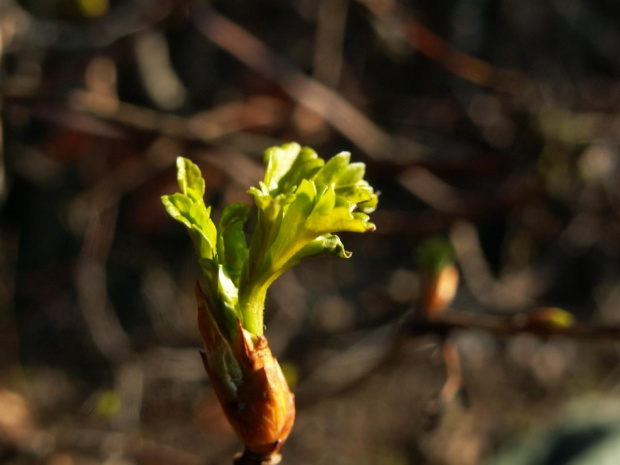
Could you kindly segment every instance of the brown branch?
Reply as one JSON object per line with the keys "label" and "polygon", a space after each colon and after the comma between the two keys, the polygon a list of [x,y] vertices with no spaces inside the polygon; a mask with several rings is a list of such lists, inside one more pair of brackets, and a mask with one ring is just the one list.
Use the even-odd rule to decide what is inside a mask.
{"label": "brown branch", "polygon": [[447,410],[455,400],[459,400],[463,401],[467,398],[466,393],[466,389],[464,384],[461,363],[461,358],[456,344],[446,338],[442,338],[441,349],[445,369],[446,377],[442,388],[437,398],[432,400],[428,403],[426,411],[427,419],[427,429],[431,430],[438,427]]}
{"label": "brown branch", "polygon": [[[284,113],[281,103],[275,99],[260,98],[252,99],[242,105],[229,104],[219,107],[207,112],[198,113],[189,117],[183,117],[120,101],[114,98],[83,91],[74,91],[70,97],[69,105],[70,109],[90,114],[102,119],[147,132],[153,132],[170,137],[188,140],[193,140],[211,143],[226,136],[230,136],[251,128],[275,125],[284,119]],[[230,121],[236,117],[240,121]],[[249,116],[243,118],[242,112]]]}
{"label": "brown branch", "polygon": [[140,436],[108,431],[81,428],[79,429],[41,430],[34,432],[27,438],[14,444],[17,452],[26,456],[33,457],[44,462],[50,451],[78,452],[101,455],[107,452],[128,455],[134,458],[140,463],[157,463],[163,465],[198,465],[202,463],[197,457],[190,453],[159,442],[146,439]]}
{"label": "brown branch", "polygon": [[495,88],[497,90],[518,94],[531,85],[531,80],[523,73],[502,69],[459,50],[425,25],[416,19],[413,12],[391,0],[357,0],[368,8],[369,12],[382,21],[400,25],[403,40],[420,53],[441,66],[453,74],[478,85]]}
{"label": "brown branch", "polygon": [[463,378],[460,357],[457,346],[449,340],[445,340],[442,345],[442,355],[444,360],[446,371],[446,379],[440,394],[440,399],[443,404],[447,404],[453,401],[463,390]]}
{"label": "brown branch", "polygon": [[543,323],[534,323],[529,320],[526,314],[519,314],[510,316],[481,314],[451,309],[439,319],[432,321],[428,320],[416,319],[410,322],[408,331],[410,335],[416,335],[434,333],[445,335],[455,330],[482,330],[501,335],[514,335],[524,333],[545,337],[563,336],[571,339],[597,341],[611,341],[620,340],[620,325],[615,325],[576,323],[567,327],[561,327]]}
{"label": "brown branch", "polygon": [[86,232],[76,271],[76,285],[78,297],[78,304],[88,330],[96,347],[106,359],[116,363],[121,363],[132,355],[131,345],[128,337],[111,308],[106,289],[105,262],[115,234],[117,210],[116,205],[106,209],[98,209],[96,205],[90,205],[90,208]]}
{"label": "brown branch", "polygon": [[9,39],[8,44],[14,48],[22,46],[24,42],[34,44],[38,46],[68,51],[75,51],[104,48],[121,39],[151,28],[160,23],[173,13],[175,6],[175,2],[171,0],[154,2],[134,1],[126,1],[113,8],[100,19],[90,22],[86,25],[45,19],[33,16],[16,1],[11,0],[2,2],[0,6],[0,14],[8,25]]}
{"label": "brown branch", "polygon": [[337,88],[341,78],[341,74],[343,66],[343,52],[349,0],[321,0],[318,13],[313,64],[314,77],[321,82],[332,88]]}
{"label": "brown branch", "polygon": [[406,15],[405,20],[406,38],[410,45],[427,57],[441,65],[453,74],[476,84],[514,93],[519,92],[529,85],[529,79],[524,75],[517,72],[500,69],[484,61],[467,54],[455,48],[450,44],[411,15]]}
{"label": "brown branch", "polygon": [[167,137],[176,140],[233,146],[239,150],[260,152],[266,146],[280,144],[279,140],[246,131],[254,128],[277,127],[286,119],[284,102],[274,98],[260,97],[252,98],[241,104],[225,104],[210,110],[184,117],[124,102],[112,97],[82,90],[73,90],[66,101],[53,100],[37,93],[39,89],[35,86],[26,88],[17,81],[0,83],[0,95],[7,103],[6,108],[25,108],[35,116],[50,121],[54,124],[65,126],[84,132],[113,139],[122,139],[126,135],[121,129],[128,129]]}
{"label": "brown branch", "polygon": [[543,186],[539,178],[527,175],[516,177],[507,181],[492,193],[475,192],[455,188],[441,179],[428,169],[420,166],[412,166],[403,170],[398,176],[398,182],[410,192],[428,205],[439,212],[451,215],[470,218],[482,216],[495,211],[507,209],[515,205],[519,205],[532,199],[540,197],[543,192]]}
{"label": "brown branch", "polygon": [[[297,406],[303,409],[327,398],[345,395],[359,388],[375,375],[390,367],[409,339],[435,333],[439,336],[441,341],[445,341],[454,330],[481,330],[500,335],[513,335],[525,333],[541,337],[555,337],[560,336],[578,340],[601,341],[613,341],[620,340],[620,325],[610,325],[577,323],[567,327],[554,326],[543,322],[537,323],[529,320],[527,314],[519,314],[510,316],[481,314],[451,309],[437,319],[431,320],[418,315],[410,315],[390,331],[390,339],[384,343],[381,353],[375,356],[362,373],[357,373],[348,380],[333,387],[324,388],[327,383],[323,383],[320,393],[316,382],[310,378],[299,385],[297,391]],[[441,403],[463,392],[462,375],[459,357],[456,348],[442,345],[442,353],[446,364],[447,378],[440,396]],[[356,345],[344,353],[340,354],[335,358],[356,358],[352,354],[360,349]],[[325,369],[325,362],[317,373]]]}
{"label": "brown branch", "polygon": [[478,301],[486,308],[504,311],[513,311],[531,307],[542,292],[542,288],[546,283],[531,267],[519,272],[496,278],[485,257],[477,230],[473,224],[465,221],[458,221],[451,226],[450,237],[465,282],[469,290]]}
{"label": "brown branch", "polygon": [[[248,67],[276,84],[294,100],[316,113],[342,134],[375,159],[392,159],[398,148],[394,139],[347,101],[338,94],[314,79],[310,78],[291,66],[282,58],[268,48],[257,38],[238,25],[211,9],[204,7],[197,11],[194,17],[195,25],[205,37],[232,55]],[[413,141],[408,141],[405,148],[409,154],[420,155],[424,149]]]}

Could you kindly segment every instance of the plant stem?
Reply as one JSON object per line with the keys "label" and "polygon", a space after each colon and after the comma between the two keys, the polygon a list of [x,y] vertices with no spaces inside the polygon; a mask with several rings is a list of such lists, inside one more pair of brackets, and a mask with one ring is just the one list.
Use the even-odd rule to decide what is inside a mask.
{"label": "plant stem", "polygon": [[275,465],[280,464],[282,458],[280,454],[275,454],[268,456],[260,456],[255,454],[246,448],[244,452],[236,454],[234,458],[233,465]]}
{"label": "plant stem", "polygon": [[243,292],[239,297],[239,303],[243,316],[244,326],[246,330],[255,335],[259,336],[263,334],[264,308],[266,296],[266,286],[254,286],[247,292]]}

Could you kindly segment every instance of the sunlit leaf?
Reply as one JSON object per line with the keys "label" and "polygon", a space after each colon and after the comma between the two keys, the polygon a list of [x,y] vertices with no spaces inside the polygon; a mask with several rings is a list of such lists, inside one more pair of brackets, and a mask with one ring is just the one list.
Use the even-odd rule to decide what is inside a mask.
{"label": "sunlit leaf", "polygon": [[335,232],[364,232],[376,229],[367,215],[377,207],[377,194],[364,178],[365,166],[361,163],[350,163],[350,153],[342,152],[326,162],[311,149],[294,143],[268,149],[265,154],[266,172],[263,181],[249,191],[258,210],[257,223],[248,248],[244,228],[251,206],[239,203],[227,206],[222,212],[217,230],[210,216],[210,210],[204,203],[205,184],[198,166],[184,158],[177,159],[177,175],[180,192],[161,198],[168,213],[187,228],[194,243],[207,281],[205,296],[214,309],[214,314],[223,334],[230,338],[234,337],[236,320],[240,320],[245,329],[256,335],[262,335],[264,302],[268,286],[285,271],[304,259],[317,256],[351,257]]}

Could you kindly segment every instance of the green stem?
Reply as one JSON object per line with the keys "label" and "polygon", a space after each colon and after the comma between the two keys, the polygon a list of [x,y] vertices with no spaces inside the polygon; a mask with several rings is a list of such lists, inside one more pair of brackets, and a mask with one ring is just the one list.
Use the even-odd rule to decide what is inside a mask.
{"label": "green stem", "polygon": [[267,286],[263,285],[257,285],[249,288],[247,292],[242,292],[239,297],[239,303],[243,317],[244,328],[251,333],[257,336],[261,336],[263,333],[264,311]]}
{"label": "green stem", "polygon": [[[243,325],[246,330],[257,336],[263,335],[264,325],[264,312],[267,288],[284,272],[291,266],[285,266],[289,261],[302,247],[298,246],[294,248],[292,246],[286,255],[279,258],[278,263],[271,265],[268,271],[262,271],[261,278],[249,278],[245,281],[241,283],[239,291],[239,304],[243,317]],[[251,286],[247,287],[249,283],[253,283]],[[273,271],[274,269],[279,271]]]}

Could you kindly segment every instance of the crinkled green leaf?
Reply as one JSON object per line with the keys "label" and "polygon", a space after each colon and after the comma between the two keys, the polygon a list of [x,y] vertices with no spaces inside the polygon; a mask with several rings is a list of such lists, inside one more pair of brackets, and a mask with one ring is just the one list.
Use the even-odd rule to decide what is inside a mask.
{"label": "crinkled green leaf", "polygon": [[351,258],[351,252],[346,251],[340,239],[337,235],[330,234],[326,234],[316,238],[308,243],[288,261],[285,267],[287,269],[295,265],[304,259],[317,256],[333,256],[341,258]]}
{"label": "crinkled green leaf", "polygon": [[215,255],[216,237],[216,229],[214,224],[210,217],[210,209],[205,206],[203,200],[195,201],[187,195],[179,193],[161,197],[162,201],[171,217],[180,222],[188,229],[198,254],[201,259],[211,259]]}
{"label": "crinkled green leaf", "polygon": [[321,169],[316,175],[313,180],[318,184],[325,185],[336,185],[346,172],[350,161],[350,153],[346,152],[341,152],[330,159]]}
{"label": "crinkled green leaf", "polygon": [[182,193],[189,196],[194,202],[203,202],[203,199],[205,191],[205,182],[197,165],[187,159],[182,157],[177,157],[177,181]]}
{"label": "crinkled green leaf", "polygon": [[249,252],[247,247],[245,235],[243,228],[247,218],[250,209],[249,205],[242,203],[236,203],[227,206],[223,209],[220,220],[218,230],[218,241],[217,246],[219,261],[226,269],[237,287],[239,283],[239,278],[247,261]]}
{"label": "crinkled green leaf", "polygon": [[162,201],[167,211],[171,217],[185,225],[186,227],[191,229],[194,220],[191,216],[190,212],[192,203],[190,199],[183,194],[177,194],[179,193],[166,196],[162,196]]}
{"label": "crinkled green leaf", "polygon": [[262,334],[264,302],[268,286],[286,270],[306,258],[325,255],[347,258],[351,255],[345,249],[336,232],[363,232],[375,229],[368,216],[377,207],[377,195],[365,179],[365,166],[361,163],[350,163],[350,153],[342,152],[326,162],[311,149],[294,143],[268,149],[265,154],[266,171],[264,180],[249,190],[258,209],[257,223],[248,248],[246,244],[244,225],[248,216],[249,206],[242,204],[233,204],[223,209],[217,231],[210,217],[210,211],[204,204],[205,184],[198,167],[184,157],[177,160],[178,181],[181,192],[161,198],[169,214],[188,228],[198,252],[208,285],[206,296],[222,333],[231,341],[235,334],[237,318],[244,328],[256,335]]}
{"label": "crinkled green leaf", "polygon": [[277,184],[276,193],[289,194],[293,193],[304,179],[310,179],[323,167],[325,163],[312,149],[306,147],[300,148],[296,143],[295,145],[298,151],[297,155],[289,170],[280,177]]}
{"label": "crinkled green leaf", "polygon": [[280,146],[271,147],[265,151],[264,159],[266,166],[266,170],[264,178],[264,183],[269,191],[274,190],[278,188],[278,183],[282,176],[288,172],[298,155],[300,148],[299,144],[291,143]]}
{"label": "crinkled green leaf", "polygon": [[365,232],[375,230],[375,225],[369,221],[368,215],[360,212],[352,212],[348,207],[338,207],[333,209],[327,214],[322,214],[313,211],[306,223],[306,228],[315,234],[319,235],[335,231],[338,232]]}
{"label": "crinkled green leaf", "polygon": [[[244,303],[255,295],[263,296],[264,292],[259,292],[251,287],[267,287],[286,270],[302,259],[310,256],[325,255],[349,256],[339,239],[334,233],[345,231],[350,232],[364,232],[376,229],[367,215],[377,207],[377,196],[371,186],[364,180],[365,166],[360,163],[350,163],[350,153],[342,152],[325,163],[310,149],[301,147],[297,144],[288,144],[270,149],[266,153],[267,172],[264,181],[250,191],[259,210],[259,224],[250,246],[250,260],[248,278],[248,288],[240,290],[240,305],[242,309],[249,307]],[[259,318],[255,315],[246,315],[246,319]]]}
{"label": "crinkled green leaf", "polygon": [[267,228],[270,234],[266,237],[270,243],[269,247],[264,248],[263,261],[259,266],[255,279],[260,282],[271,282],[283,272],[282,268],[286,262],[310,241],[314,238],[306,230],[305,223],[312,211],[316,195],[316,189],[313,183],[307,180],[303,180],[297,189],[294,201],[286,206],[286,211],[282,215],[281,221],[271,224],[271,228]]}
{"label": "crinkled green leaf", "polygon": [[162,201],[170,216],[181,223],[187,228],[195,248],[201,266],[207,279],[207,296],[211,301],[213,307],[217,306],[217,231],[215,225],[210,217],[211,208],[206,206],[203,199],[205,188],[205,183],[198,166],[189,160],[182,157],[177,157],[177,180],[181,192],[161,197]]}

